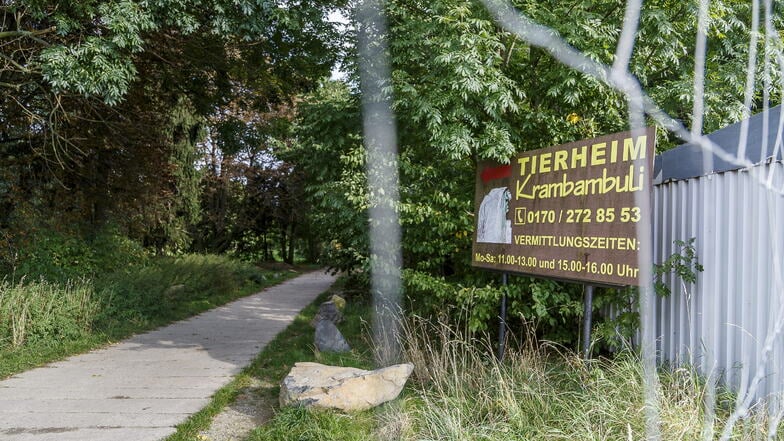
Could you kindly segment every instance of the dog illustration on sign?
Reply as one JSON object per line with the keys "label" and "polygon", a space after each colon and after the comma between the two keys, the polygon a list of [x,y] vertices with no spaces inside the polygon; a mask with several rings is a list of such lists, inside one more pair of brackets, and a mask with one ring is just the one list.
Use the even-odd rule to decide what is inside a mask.
{"label": "dog illustration on sign", "polygon": [[509,204],[511,197],[511,193],[508,188],[511,169],[511,165],[502,165],[492,164],[483,168],[480,174],[483,190],[487,192],[483,197],[477,211],[477,226],[476,243],[485,243],[511,244],[512,233],[511,220],[508,220]]}
{"label": "dog illustration on sign", "polygon": [[489,193],[485,195],[480,205],[478,216],[477,235],[477,242],[484,243],[499,243],[510,244],[512,236],[511,220],[507,219],[509,208],[509,202],[511,198],[511,194],[507,187],[492,188]]}

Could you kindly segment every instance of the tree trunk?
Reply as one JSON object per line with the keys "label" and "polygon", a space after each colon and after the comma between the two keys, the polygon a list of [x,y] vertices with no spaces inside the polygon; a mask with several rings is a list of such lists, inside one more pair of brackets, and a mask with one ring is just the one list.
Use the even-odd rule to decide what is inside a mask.
{"label": "tree trunk", "polygon": [[281,259],[285,262],[287,254],[287,231],[286,227],[281,227],[280,230],[280,255]]}
{"label": "tree trunk", "polygon": [[294,262],[295,237],[295,225],[292,223],[290,226],[288,253],[286,259],[286,263],[293,264]]}
{"label": "tree trunk", "polygon": [[308,263],[314,263],[317,261],[319,254],[319,246],[318,248],[319,243],[312,234],[308,239]]}
{"label": "tree trunk", "polygon": [[267,232],[265,231],[262,236],[263,244],[262,243],[263,249],[263,260],[266,262],[270,261],[269,251],[269,247],[267,235]]}

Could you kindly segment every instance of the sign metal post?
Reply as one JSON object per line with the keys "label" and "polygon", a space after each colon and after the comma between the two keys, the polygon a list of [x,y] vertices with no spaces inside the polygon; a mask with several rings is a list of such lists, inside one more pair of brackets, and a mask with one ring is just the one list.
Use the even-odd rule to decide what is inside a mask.
{"label": "sign metal post", "polygon": [[505,353],[506,333],[506,320],[507,298],[508,273],[503,273],[502,278],[503,294],[501,300],[499,322],[499,344],[497,357],[499,361],[503,361]]}
{"label": "sign metal post", "polygon": [[590,360],[591,344],[592,316],[592,307],[594,291],[594,285],[585,285],[584,302],[583,331],[583,339],[582,343],[583,357],[584,360]]}

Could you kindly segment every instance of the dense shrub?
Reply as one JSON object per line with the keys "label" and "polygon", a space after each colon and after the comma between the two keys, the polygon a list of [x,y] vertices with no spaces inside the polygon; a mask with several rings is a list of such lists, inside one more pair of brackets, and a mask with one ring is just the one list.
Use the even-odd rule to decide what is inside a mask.
{"label": "dense shrub", "polygon": [[17,280],[23,277],[36,280],[42,278],[49,280],[63,281],[109,272],[142,262],[148,257],[142,246],[129,239],[110,230],[106,230],[92,237],[83,237],[80,233],[46,229],[36,231],[29,235],[24,246],[20,247],[10,275]]}
{"label": "dense shrub", "polygon": [[574,342],[582,313],[582,294],[580,285],[519,276],[510,277],[510,282],[505,288],[499,284],[500,277],[493,274],[476,274],[473,278],[466,276],[459,282],[413,270],[405,270],[403,276],[408,312],[429,317],[449,317],[454,321],[467,321],[467,326],[473,331],[488,331],[498,326],[499,304],[505,290],[508,296],[507,309],[507,322],[513,330],[525,323],[533,323],[537,328],[538,335],[547,340],[565,343]]}

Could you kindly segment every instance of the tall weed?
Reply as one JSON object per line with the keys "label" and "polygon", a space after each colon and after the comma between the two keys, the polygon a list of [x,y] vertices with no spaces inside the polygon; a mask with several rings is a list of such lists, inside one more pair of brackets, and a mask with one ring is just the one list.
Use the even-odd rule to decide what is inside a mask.
{"label": "tall weed", "polygon": [[30,342],[76,338],[91,331],[92,321],[100,307],[93,285],[85,280],[70,281],[63,284],[57,284],[41,280],[28,283],[24,281],[14,283],[7,281],[0,282],[0,349],[9,347],[16,348]]}
{"label": "tall weed", "polygon": [[[456,330],[444,323],[435,324],[421,319],[413,319],[407,324],[402,340],[407,358],[415,364],[414,391],[380,420],[403,440],[437,439],[442,440],[636,440],[645,438],[642,364],[636,355],[627,352],[611,360],[601,359],[586,363],[573,353],[553,345],[536,342],[532,334],[525,338],[526,343],[508,351],[504,362],[497,362],[486,340]],[[662,370],[658,392],[662,440],[701,440],[705,417],[703,409],[705,384],[695,371],[686,368]],[[765,439],[767,425],[764,411],[756,413],[738,426],[734,440]],[[718,402],[716,419],[710,424],[717,430],[721,428],[731,409],[728,405]]]}

